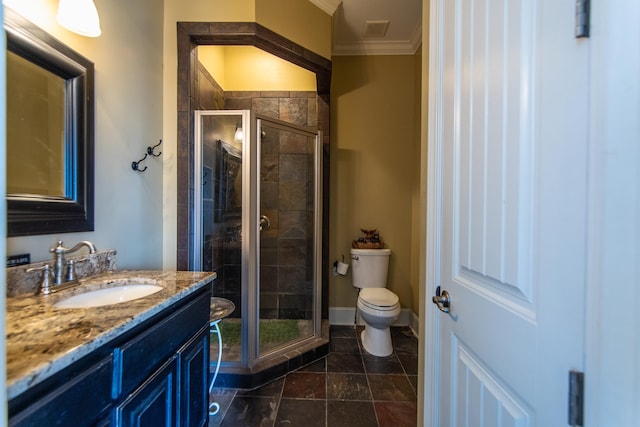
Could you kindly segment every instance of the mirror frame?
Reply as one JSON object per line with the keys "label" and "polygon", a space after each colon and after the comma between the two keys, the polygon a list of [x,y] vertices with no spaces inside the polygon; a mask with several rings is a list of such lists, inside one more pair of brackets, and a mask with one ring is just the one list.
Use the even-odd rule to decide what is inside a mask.
{"label": "mirror frame", "polygon": [[4,25],[8,50],[66,80],[64,148],[69,157],[65,161],[65,197],[30,194],[7,194],[7,233],[8,237],[86,231],[94,231],[94,64],[90,61],[15,12],[5,7],[5,20]]}

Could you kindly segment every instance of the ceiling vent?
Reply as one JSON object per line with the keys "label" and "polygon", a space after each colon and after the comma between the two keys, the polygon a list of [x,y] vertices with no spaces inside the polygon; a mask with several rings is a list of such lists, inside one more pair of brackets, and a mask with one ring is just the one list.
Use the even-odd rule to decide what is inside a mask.
{"label": "ceiling vent", "polygon": [[390,20],[373,20],[371,21],[365,21],[364,31],[363,32],[363,36],[368,37],[383,37],[386,35]]}

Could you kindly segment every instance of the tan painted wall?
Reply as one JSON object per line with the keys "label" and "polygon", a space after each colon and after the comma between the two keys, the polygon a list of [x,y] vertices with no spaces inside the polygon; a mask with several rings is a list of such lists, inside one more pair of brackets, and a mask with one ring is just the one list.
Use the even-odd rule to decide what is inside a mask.
{"label": "tan painted wall", "polygon": [[[176,30],[176,23],[180,21],[187,22],[256,22],[256,16],[255,10],[256,6],[256,0],[236,0],[232,1],[224,0],[164,0],[165,18],[165,23],[170,26],[165,26],[165,34]],[[175,45],[175,36],[173,39]]]}
{"label": "tan painted wall", "polygon": [[309,1],[295,0],[256,0],[256,22],[310,50],[328,59],[331,59],[331,17]]}
{"label": "tan painted wall", "polygon": [[315,91],[317,87],[315,74],[311,72],[253,46],[199,46],[198,51],[198,58],[205,67],[223,89],[227,91]]}
{"label": "tan painted wall", "polygon": [[187,3],[183,0],[164,0],[164,22],[163,133],[165,139],[163,161],[164,165],[163,186],[163,267],[171,269],[176,267],[177,169],[177,138],[177,41],[176,23],[180,21],[211,22],[256,22],[320,55],[330,58],[331,42],[331,19],[316,7],[305,1],[293,0],[191,0]]}
{"label": "tan painted wall", "polygon": [[411,310],[417,315],[419,314],[420,296],[424,288],[421,284],[420,279],[421,253],[420,255],[421,236],[423,236],[420,231],[424,220],[421,209],[422,207],[421,188],[421,158],[425,155],[421,151],[421,129],[422,125],[421,121],[424,114],[421,107],[422,102],[421,98],[422,88],[422,48],[419,48],[414,58],[415,95],[413,127],[414,125],[414,146],[413,151],[415,155],[411,157],[414,163],[415,178],[412,189],[412,228],[411,269],[411,289],[412,299]]}
{"label": "tan painted wall", "polygon": [[177,227],[177,76],[177,22],[255,22],[255,0],[239,0],[231,2],[223,0],[191,0],[187,2],[180,0],[164,0],[164,9],[163,57],[164,61],[163,88],[163,133],[164,137],[163,174],[162,180],[163,192],[163,225],[162,229],[163,243],[163,267],[167,269],[176,269]]}
{"label": "tan painted wall", "polygon": [[216,81],[223,89],[226,85],[226,67],[225,54],[227,47],[217,45],[215,46],[202,46],[198,47],[198,60],[216,80]]}
{"label": "tan painted wall", "polygon": [[7,254],[31,253],[32,261],[48,260],[52,257],[48,251],[59,239],[69,246],[83,240],[92,240],[99,250],[114,249],[118,250],[118,266],[122,268],[162,268],[162,158],[147,160],[148,170],[141,175],[131,169],[131,162],[142,158],[147,146],[156,144],[163,136],[162,122],[163,66],[162,50],[163,14],[162,2],[154,0],[113,0],[96,2],[101,21],[102,36],[98,38],[83,37],[72,33],[58,25],[55,19],[58,0],[5,0],[3,4],[12,8],[93,62],[95,66],[95,232],[58,234],[7,238]]}
{"label": "tan painted wall", "polygon": [[[387,247],[392,250],[388,282],[388,287],[398,295],[402,306],[417,312],[417,280],[418,268],[414,230],[418,225],[416,196],[419,192],[419,123],[416,109],[420,101],[419,75],[415,56],[353,56],[333,58],[333,79],[331,93],[331,117],[332,121],[331,152],[330,261],[340,259],[343,254],[348,258],[351,241],[361,235],[360,228],[377,228]],[[330,307],[355,307],[356,293],[351,284],[351,272],[346,277],[330,275]]]}

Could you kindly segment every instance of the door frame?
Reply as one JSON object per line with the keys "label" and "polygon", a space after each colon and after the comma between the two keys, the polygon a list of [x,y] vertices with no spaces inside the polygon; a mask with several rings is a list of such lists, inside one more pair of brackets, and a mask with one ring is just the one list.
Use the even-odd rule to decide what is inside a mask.
{"label": "door frame", "polygon": [[[628,356],[640,347],[640,270],[620,267],[640,258],[640,232],[637,220],[640,216],[640,150],[637,143],[640,139],[640,102],[635,101],[640,93],[640,51],[637,47],[640,31],[635,23],[640,15],[640,5],[621,0],[606,2],[592,2],[591,28],[590,89],[590,110],[588,236],[587,256],[589,268],[587,274],[585,312],[585,426],[594,426],[617,420],[611,425],[625,425],[626,421],[640,419],[640,408],[627,402],[640,402],[640,362]],[[420,280],[424,293],[420,299],[420,340],[418,398],[418,423],[427,426],[438,426],[439,414],[435,399],[439,392],[439,337],[440,315],[431,306],[431,298],[440,279],[437,275],[439,237],[438,233],[439,215],[437,208],[440,167],[438,148],[435,142],[442,128],[435,120],[442,100],[439,92],[429,95],[429,88],[433,87],[443,73],[439,59],[429,61],[429,52],[438,52],[440,26],[438,4],[423,0],[423,21],[429,25],[429,34],[423,33],[423,64],[423,80],[422,107],[428,114],[422,114],[421,151],[421,192],[423,199],[421,206],[422,227]],[[630,342],[623,348],[604,345],[611,336]],[[634,372],[636,377],[621,384],[619,378],[629,377]],[[624,221],[618,228],[611,227],[613,220]],[[606,309],[605,303],[615,306],[616,310]],[[619,405],[621,395],[627,404]],[[615,212],[625,212],[621,219]]]}
{"label": "door frame", "polygon": [[590,125],[589,158],[589,203],[587,260],[585,352],[585,426],[633,425],[640,417],[640,360],[640,271],[636,265],[640,255],[640,125],[640,50],[638,46],[640,31],[637,22],[640,17],[640,3],[621,0],[591,2]]}
{"label": "door frame", "polygon": [[[423,22],[428,22],[429,33],[423,32],[423,49],[428,45],[428,51],[423,53],[422,70],[428,70],[428,74],[422,76],[422,108],[428,113],[422,115],[421,132],[421,195],[427,199],[421,205],[421,217],[425,225],[421,230],[423,234],[420,247],[421,259],[419,276],[424,293],[420,299],[419,315],[422,323],[419,328],[419,367],[418,390],[418,425],[436,427],[439,419],[439,407],[435,404],[435,397],[439,395],[440,347],[439,333],[441,317],[439,311],[431,309],[431,296],[435,295],[436,285],[440,282],[439,271],[440,255],[438,249],[440,242],[439,228],[440,216],[436,206],[440,205],[441,195],[438,190],[440,184],[441,170],[439,146],[429,141],[438,141],[442,123],[435,121],[442,116],[438,112],[442,106],[442,94],[439,90],[432,94],[430,88],[435,88],[443,73],[441,60],[431,60],[429,52],[439,52],[441,22],[434,18],[441,16],[438,3],[423,0]],[[434,126],[429,126],[430,123],[438,123]]]}

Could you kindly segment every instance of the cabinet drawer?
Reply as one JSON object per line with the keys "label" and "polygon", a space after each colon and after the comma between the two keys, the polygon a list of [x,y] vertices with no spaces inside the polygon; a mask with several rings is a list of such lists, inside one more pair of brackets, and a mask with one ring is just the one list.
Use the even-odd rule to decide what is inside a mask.
{"label": "cabinet drawer", "polygon": [[208,324],[210,308],[210,293],[204,293],[188,303],[183,307],[147,330],[124,345],[114,349],[113,396],[114,400],[123,393],[127,393],[134,389],[146,378],[160,366],[205,324]]}
{"label": "cabinet drawer", "polygon": [[100,414],[111,405],[111,389],[110,384],[113,367],[112,358],[108,357],[91,367],[81,372],[63,386],[41,397],[33,404],[11,417],[9,426],[88,426],[95,424]]}

